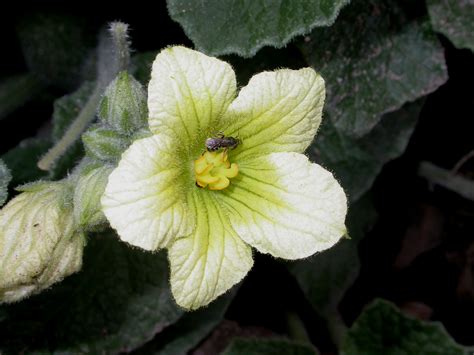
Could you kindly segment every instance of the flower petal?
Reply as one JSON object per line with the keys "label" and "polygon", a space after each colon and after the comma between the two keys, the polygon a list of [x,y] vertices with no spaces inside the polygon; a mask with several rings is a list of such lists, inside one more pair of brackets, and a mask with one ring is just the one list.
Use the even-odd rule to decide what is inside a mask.
{"label": "flower petal", "polygon": [[272,72],[263,72],[252,77],[247,86],[242,88],[238,96],[230,106],[227,117],[229,121],[225,134],[233,136],[238,136],[243,143],[235,150],[234,160],[239,161],[249,156],[264,155],[273,152],[303,152],[309,145],[313,139],[321,122],[322,112],[325,96],[325,87],[323,78],[310,67],[298,70],[283,69]]}
{"label": "flower petal", "polygon": [[[175,157],[179,149],[174,140],[163,133],[135,141],[123,154],[117,168],[111,173],[103,196],[101,200],[103,211],[112,227],[116,229],[121,239],[133,245],[149,250],[156,250],[166,246],[177,234],[182,235],[189,234],[194,224],[192,216],[188,215],[185,199],[185,190],[186,180],[193,181],[189,171],[179,165],[180,159]],[[194,188],[193,182],[189,182],[190,186]]]}
{"label": "flower petal", "polygon": [[182,142],[187,143],[197,141],[204,148],[204,139],[216,132],[211,131],[219,129],[219,120],[235,97],[236,89],[236,81],[234,72],[230,65],[215,58],[209,57],[199,52],[182,47],[178,46],[167,48],[160,52],[154,62],[148,90],[149,125],[152,132],[161,132],[165,129],[169,129],[175,132]]}
{"label": "flower petal", "polygon": [[221,209],[210,191],[201,190],[189,193],[189,206],[196,213],[197,221],[196,227],[193,233],[187,237],[178,239],[168,250],[171,269],[171,289],[177,303],[187,309],[196,309],[209,303],[229,289],[243,278],[253,265],[251,248],[240,239],[230,225],[228,218]]}
{"label": "flower petal", "polygon": [[241,238],[261,252],[288,259],[303,258],[333,246],[346,232],[344,222],[347,209],[347,203],[345,193],[331,174],[320,166],[309,162],[306,156],[298,153],[275,153],[264,157],[257,158],[240,165],[240,172],[231,185],[217,196],[227,211],[233,228]]}

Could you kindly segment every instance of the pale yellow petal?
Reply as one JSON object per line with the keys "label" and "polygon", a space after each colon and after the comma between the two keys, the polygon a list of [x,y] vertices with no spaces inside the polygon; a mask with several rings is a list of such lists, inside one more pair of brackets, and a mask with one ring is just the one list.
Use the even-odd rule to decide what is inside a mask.
{"label": "pale yellow petal", "polygon": [[197,223],[195,229],[191,235],[176,240],[169,249],[168,253],[171,269],[171,276],[170,276],[172,292],[177,303],[187,309],[196,309],[209,303],[228,290],[245,276],[253,264],[251,248],[242,241],[230,225],[228,218],[212,196],[213,192],[204,190],[197,190],[189,194],[189,207],[195,212]]}
{"label": "pale yellow petal", "polygon": [[263,155],[275,152],[304,152],[314,138],[320,124],[325,96],[325,87],[323,78],[310,67],[298,70],[283,69],[271,72],[263,72],[252,77],[247,86],[243,87],[238,96],[232,103],[226,116],[228,123],[225,129],[226,134],[240,138],[242,142],[233,153],[233,159],[238,162],[248,157]]}
{"label": "pale yellow petal", "polygon": [[135,141],[124,153],[116,169],[111,173],[101,202],[103,211],[112,226],[118,233],[121,239],[133,245],[149,250],[155,250],[165,247],[178,235],[186,235],[194,225],[193,216],[189,214],[185,199],[186,188],[195,188],[191,170],[176,155],[179,148],[174,140],[164,134],[158,134],[150,137]]}
{"label": "pale yellow petal", "polygon": [[275,153],[245,163],[240,165],[239,175],[227,189],[216,195],[228,214],[232,226],[241,238],[261,252],[288,259],[303,258],[333,246],[346,232],[345,219],[347,208],[346,195],[331,173],[316,164],[310,163],[304,155],[297,153]]}
{"label": "pale yellow petal", "polygon": [[148,91],[149,127],[155,133],[170,129],[182,143],[194,149],[199,145],[203,148],[205,139],[214,134],[220,125],[220,120],[235,96],[236,90],[236,82],[235,75],[230,65],[215,58],[209,57],[201,53],[184,47],[177,46],[167,48],[161,51],[154,61]]}

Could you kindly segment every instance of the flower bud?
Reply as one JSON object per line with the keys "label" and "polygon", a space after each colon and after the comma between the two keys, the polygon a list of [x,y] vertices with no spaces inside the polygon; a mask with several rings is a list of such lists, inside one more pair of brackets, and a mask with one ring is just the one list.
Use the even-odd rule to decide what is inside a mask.
{"label": "flower bud", "polygon": [[146,94],[141,84],[132,76],[125,71],[121,71],[118,75],[110,84],[105,91],[103,98],[99,106],[99,118],[104,122],[111,126],[121,133],[130,134],[139,129],[147,125],[147,103]]}
{"label": "flower bud", "polygon": [[79,178],[74,193],[74,216],[76,224],[82,229],[89,230],[99,225],[107,223],[107,220],[101,210],[101,205],[100,200],[104,192],[109,176],[113,169],[111,166],[103,166],[85,170]]}
{"label": "flower bud", "polygon": [[117,162],[123,152],[130,144],[130,140],[116,131],[115,129],[105,127],[97,125],[90,128],[82,135],[82,138],[87,155],[92,158],[106,162]]}
{"label": "flower bud", "polygon": [[82,257],[85,240],[83,233],[75,232],[72,209],[64,199],[70,188],[64,183],[39,183],[21,188],[23,192],[10,201],[5,207],[0,210],[0,302],[14,302],[39,292],[60,281],[65,277],[79,270],[82,265]]}

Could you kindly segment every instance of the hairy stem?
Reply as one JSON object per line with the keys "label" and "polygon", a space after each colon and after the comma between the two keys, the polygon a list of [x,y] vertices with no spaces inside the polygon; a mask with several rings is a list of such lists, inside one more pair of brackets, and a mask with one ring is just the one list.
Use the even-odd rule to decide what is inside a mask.
{"label": "hairy stem", "polygon": [[109,27],[109,35],[100,37],[98,49],[97,74],[97,82],[96,87],[83,108],[63,136],[41,159],[37,164],[40,169],[47,171],[51,170],[59,158],[65,154],[68,149],[81,135],[94,118],[98,106],[103,92],[106,87],[115,77],[121,70],[127,70],[130,62],[130,53],[128,35],[128,25],[120,22],[112,22]]}
{"label": "hairy stem", "polygon": [[128,24],[123,23],[117,21],[110,24],[110,31],[113,40],[116,53],[117,63],[119,71],[125,70],[129,67],[130,61],[130,44],[128,36]]}
{"label": "hairy stem", "polygon": [[330,313],[327,317],[327,324],[330,335],[333,342],[339,350],[341,348],[345,335],[347,332],[347,327],[341,316],[338,311],[335,311]]}
{"label": "hairy stem", "polygon": [[97,107],[100,101],[103,89],[101,86],[97,85],[94,91],[77,117],[62,137],[41,159],[38,163],[38,167],[42,170],[48,171],[53,167],[55,163],[80,136],[90,122],[94,119]]}
{"label": "hairy stem", "polygon": [[464,177],[460,175],[454,175],[448,170],[439,167],[429,162],[423,161],[420,165],[418,169],[418,175],[427,179],[430,183],[439,185],[454,192],[467,199],[474,201],[474,181]]}

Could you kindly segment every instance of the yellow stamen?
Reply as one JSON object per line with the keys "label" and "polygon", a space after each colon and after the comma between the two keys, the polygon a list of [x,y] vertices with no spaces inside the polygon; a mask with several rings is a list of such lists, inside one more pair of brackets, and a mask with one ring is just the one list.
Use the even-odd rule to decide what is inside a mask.
{"label": "yellow stamen", "polygon": [[222,190],[228,187],[230,183],[229,179],[238,176],[238,165],[235,163],[230,164],[226,150],[218,152],[213,152],[207,151],[200,156],[194,163],[195,174],[197,185],[203,188],[207,187],[211,190]]}

